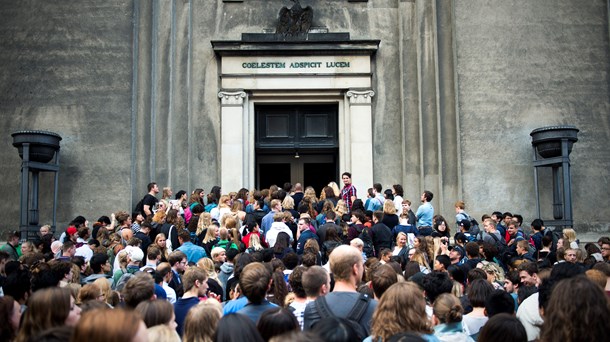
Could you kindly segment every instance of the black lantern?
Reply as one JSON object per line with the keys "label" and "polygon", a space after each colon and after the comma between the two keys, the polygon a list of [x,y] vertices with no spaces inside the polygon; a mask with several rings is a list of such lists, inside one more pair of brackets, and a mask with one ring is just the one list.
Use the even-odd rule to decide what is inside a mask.
{"label": "black lantern", "polygon": [[553,220],[544,220],[546,225],[558,227],[573,227],[570,163],[569,156],[572,150],[573,144],[578,141],[577,135],[579,131],[576,127],[567,125],[565,126],[552,126],[535,129],[531,133],[534,158],[533,162],[535,170],[534,175],[536,194],[538,218],[541,218],[538,168],[543,167],[552,167],[553,195]]}
{"label": "black lantern", "polygon": [[[39,211],[38,207],[39,187],[39,176],[40,172],[54,172],[54,192],[53,207],[52,230],[55,231],[58,184],[59,162],[59,153],[61,137],[56,133],[44,131],[27,131],[12,132],[13,142],[13,146],[17,148],[19,154],[22,159],[21,168],[21,194],[20,217],[20,230],[23,238],[34,237],[39,229]],[[31,190],[30,187],[30,172],[31,174]]]}

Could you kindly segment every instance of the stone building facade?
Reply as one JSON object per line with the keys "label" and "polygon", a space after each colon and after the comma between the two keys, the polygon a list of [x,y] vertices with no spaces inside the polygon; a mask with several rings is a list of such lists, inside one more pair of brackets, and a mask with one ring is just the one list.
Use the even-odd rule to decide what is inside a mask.
{"label": "stone building facade", "polygon": [[[433,190],[436,211],[451,220],[455,200],[463,199],[474,217],[497,210],[523,214],[527,223],[537,215],[530,132],[537,127],[570,124],[581,129],[571,156],[574,221],[578,231],[608,232],[608,184],[610,124],[608,0],[523,0],[300,0],[300,6],[314,9],[308,34],[273,36],[281,7],[292,8],[292,1],[278,0],[57,1],[23,0],[0,3],[0,132],[3,139],[1,173],[5,192],[0,230],[19,225],[20,162],[9,133],[24,129],[48,130],[62,135],[58,207],[58,230],[79,213],[90,220],[134,205],[145,194],[148,181],[183,190],[221,185],[224,192],[267,185],[267,177],[309,183],[338,179],[342,171],[351,171],[361,198],[374,181],[387,187],[400,182],[407,197],[417,204],[422,190]],[[550,173],[541,172],[540,183],[543,219],[552,217]],[[41,221],[49,217],[52,179],[41,177]]]}

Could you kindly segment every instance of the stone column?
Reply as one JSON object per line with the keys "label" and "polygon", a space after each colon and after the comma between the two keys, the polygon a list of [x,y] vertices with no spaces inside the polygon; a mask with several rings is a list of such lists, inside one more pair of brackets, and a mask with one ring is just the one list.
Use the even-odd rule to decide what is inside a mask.
{"label": "stone column", "polygon": [[373,157],[372,98],[376,93],[372,90],[349,90],[346,94],[349,104],[349,117],[346,121],[346,128],[348,131],[344,140],[350,145],[348,151],[350,162],[346,164],[348,170],[340,170],[340,173],[347,171],[352,172],[352,180],[358,191],[358,198],[366,198],[366,189],[373,185]]}
{"label": "stone column", "polygon": [[243,91],[219,91],[218,96],[221,100],[221,168],[220,172],[222,193],[226,193],[239,190],[245,183],[246,170],[245,160],[246,162],[243,140],[245,136],[244,127],[244,109],[247,102],[247,94]]}

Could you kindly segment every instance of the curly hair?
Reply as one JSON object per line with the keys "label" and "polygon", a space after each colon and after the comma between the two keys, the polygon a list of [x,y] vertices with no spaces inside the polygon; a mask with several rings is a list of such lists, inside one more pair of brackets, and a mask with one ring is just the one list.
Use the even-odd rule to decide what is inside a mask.
{"label": "curly hair", "polygon": [[424,334],[428,334],[432,333],[431,323],[426,319],[421,319],[426,316],[426,305],[424,294],[416,284],[411,282],[399,282],[389,287],[380,299],[373,315],[372,320],[371,333],[375,342],[378,339],[385,341],[395,334],[406,331],[414,332]]}

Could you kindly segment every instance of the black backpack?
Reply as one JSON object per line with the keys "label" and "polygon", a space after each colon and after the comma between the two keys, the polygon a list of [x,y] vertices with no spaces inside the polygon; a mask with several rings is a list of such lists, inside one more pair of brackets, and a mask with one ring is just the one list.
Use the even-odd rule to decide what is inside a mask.
{"label": "black backpack", "polygon": [[363,251],[367,257],[367,258],[375,256],[374,255],[374,248],[372,239],[366,227],[365,227],[358,233],[360,233],[358,237],[359,238],[363,241]]}
{"label": "black backpack", "polygon": [[[368,295],[360,293],[359,297],[346,318],[358,336],[358,341],[364,340],[369,335],[364,328],[359,322],[362,317],[366,312],[371,298]],[[315,305],[321,320],[336,316],[331,311],[324,296],[320,296],[315,301]]]}
{"label": "black backpack", "polygon": [[134,209],[134,212],[138,212],[142,214],[144,217],[143,203],[143,197],[136,205]]}
{"label": "black backpack", "polygon": [[503,237],[499,238],[494,234],[487,234],[492,237],[495,242],[495,245],[498,251],[497,255],[499,260],[500,260],[504,263],[507,264],[509,258],[510,258],[508,245],[507,245],[506,241],[502,238]]}

